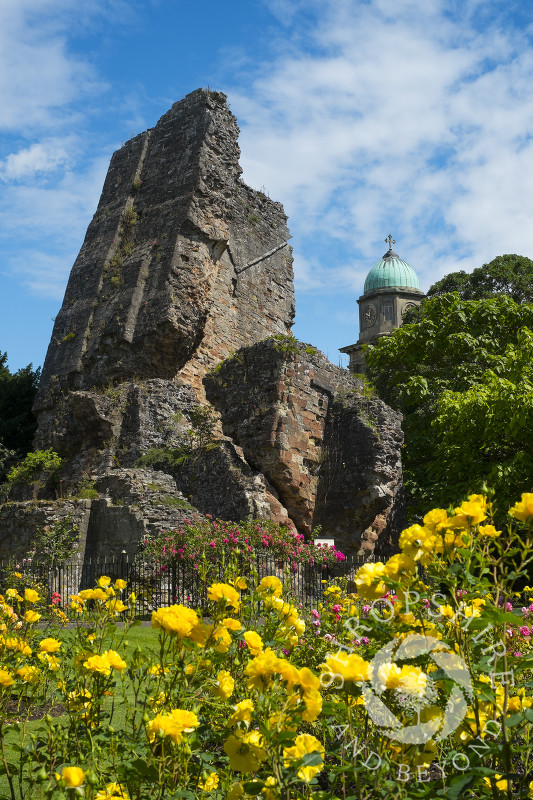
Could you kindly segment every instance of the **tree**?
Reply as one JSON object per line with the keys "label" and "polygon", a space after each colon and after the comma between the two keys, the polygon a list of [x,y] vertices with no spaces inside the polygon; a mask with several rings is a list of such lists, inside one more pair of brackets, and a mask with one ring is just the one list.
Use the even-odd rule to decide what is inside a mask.
{"label": "tree", "polygon": [[506,295],[512,298],[516,303],[533,302],[533,261],[527,257],[513,254],[499,256],[489,263],[475,269],[470,274],[462,270],[447,275],[432,285],[428,291],[428,297],[440,296],[450,292],[457,292],[462,299],[469,300],[478,300],[501,295]]}
{"label": "tree", "polygon": [[496,489],[504,509],[530,487],[533,481],[533,442],[528,432],[533,426],[533,304],[516,302],[505,296],[476,301],[462,300],[456,293],[429,298],[420,310],[417,323],[406,324],[368,349],[366,355],[370,377],[384,401],[404,413],[404,469],[412,512],[420,514],[431,504],[446,504],[451,500],[458,502],[467,494],[480,491],[485,482]]}
{"label": "tree", "polygon": [[31,448],[36,426],[35,418],[32,412],[32,407],[40,377],[40,368],[33,370],[32,364],[11,374],[7,366],[7,353],[0,353],[0,443],[9,450],[15,450],[21,456],[25,455]]}

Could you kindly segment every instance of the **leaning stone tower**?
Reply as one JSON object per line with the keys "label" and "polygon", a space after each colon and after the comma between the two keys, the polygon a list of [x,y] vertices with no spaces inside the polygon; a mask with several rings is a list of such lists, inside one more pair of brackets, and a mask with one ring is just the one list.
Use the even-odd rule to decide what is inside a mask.
{"label": "leaning stone tower", "polygon": [[[287,218],[281,205],[243,183],[239,162],[238,127],[222,93],[196,90],[177,103],[150,129],[132,139],[113,155],[99,203],[73,267],[48,350],[35,407],[38,423],[34,447],[56,450],[64,461],[56,481],[36,488],[37,505],[30,501],[30,487],[18,486],[16,501],[0,506],[0,555],[24,553],[36,529],[68,517],[80,530],[79,558],[134,556],[144,536],[176,528],[193,516],[209,515],[233,521],[260,517],[285,524],[307,537],[317,526],[346,553],[386,553],[393,549],[403,518],[400,417],[377,398],[368,398],[360,381],[330,362],[312,346],[298,343],[290,334],[294,313],[293,269]],[[203,416],[210,431],[200,437],[197,420]]]}

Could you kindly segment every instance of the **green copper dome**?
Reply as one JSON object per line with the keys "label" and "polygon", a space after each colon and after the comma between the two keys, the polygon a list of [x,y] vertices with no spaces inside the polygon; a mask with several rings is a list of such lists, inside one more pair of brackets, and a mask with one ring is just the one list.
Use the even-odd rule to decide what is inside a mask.
{"label": "green copper dome", "polygon": [[364,295],[377,289],[390,287],[419,289],[419,281],[417,275],[409,264],[403,260],[390,248],[380,261],[375,264],[367,275],[364,286]]}

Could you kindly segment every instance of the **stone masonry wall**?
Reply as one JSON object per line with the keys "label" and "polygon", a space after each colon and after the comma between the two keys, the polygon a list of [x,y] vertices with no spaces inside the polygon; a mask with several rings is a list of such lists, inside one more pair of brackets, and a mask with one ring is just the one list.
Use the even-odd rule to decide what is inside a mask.
{"label": "stone masonry wall", "polygon": [[0,505],[0,559],[27,558],[37,533],[45,526],[69,517],[73,525],[77,526],[80,534],[80,538],[76,553],[83,557],[89,521],[91,500],[64,499],[56,502],[44,501],[11,502]]}
{"label": "stone masonry wall", "polygon": [[380,533],[380,549],[386,552],[394,550],[394,532],[403,515],[402,482],[400,447],[402,442],[401,417],[376,398],[367,395],[364,385],[346,371],[332,365],[312,346],[299,344],[289,337],[279,337],[245,348],[205,378],[207,398],[220,410],[224,433],[241,446],[246,458],[253,467],[264,474],[277,491],[279,498],[298,530],[308,536],[316,525],[322,525],[322,534],[335,539],[336,546],[346,552],[372,551]]}
{"label": "stone masonry wall", "polygon": [[[177,103],[151,129],[133,138],[113,155],[99,204],[72,270],[47,353],[35,406],[38,421],[35,448],[56,450],[63,459],[60,491],[83,521],[79,550],[86,557],[119,556],[123,549],[132,557],[144,535],[177,527],[196,513],[235,520],[264,516],[309,535],[317,525],[345,552],[384,552],[393,547],[402,516],[401,433],[399,418],[346,372],[334,366],[311,346],[298,344],[290,335],[294,312],[292,256],[283,206],[242,183],[239,163],[238,128],[222,94],[199,89]],[[0,552],[23,552],[38,529],[66,512],[64,497],[53,500],[53,480],[37,496],[50,498],[45,504],[9,503],[0,508]],[[199,405],[217,411],[208,443],[198,444],[193,426]],[[25,486],[14,487],[12,497],[24,497]],[[92,500],[75,500],[89,486]]]}
{"label": "stone masonry wall", "polygon": [[62,307],[56,319],[36,403],[39,425],[36,442],[39,447],[57,446],[57,411],[69,391],[105,387],[110,383],[156,378],[172,380],[183,370],[183,378],[200,393],[203,373],[237,349],[276,333],[287,333],[294,317],[291,250],[286,244],[289,234],[282,206],[246,186],[240,179],[238,128],[222,94],[199,89],[174,105],[152,129],[132,139],[113,156],[97,209],[71,273]]}

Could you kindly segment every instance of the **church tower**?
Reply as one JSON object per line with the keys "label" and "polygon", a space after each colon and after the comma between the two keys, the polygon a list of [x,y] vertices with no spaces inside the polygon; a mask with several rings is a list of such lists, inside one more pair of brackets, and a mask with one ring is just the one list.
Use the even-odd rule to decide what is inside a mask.
{"label": "church tower", "polygon": [[401,325],[403,315],[408,309],[418,305],[425,296],[419,287],[418,277],[410,265],[399,257],[392,247],[395,242],[390,235],[385,240],[389,245],[389,249],[380,260],[372,267],[365,281],[363,295],[358,299],[360,332],[357,343],[341,348],[340,351],[349,355],[349,368],[352,372],[365,374],[366,368],[362,346],[366,344],[374,344],[380,337],[388,335]]}

